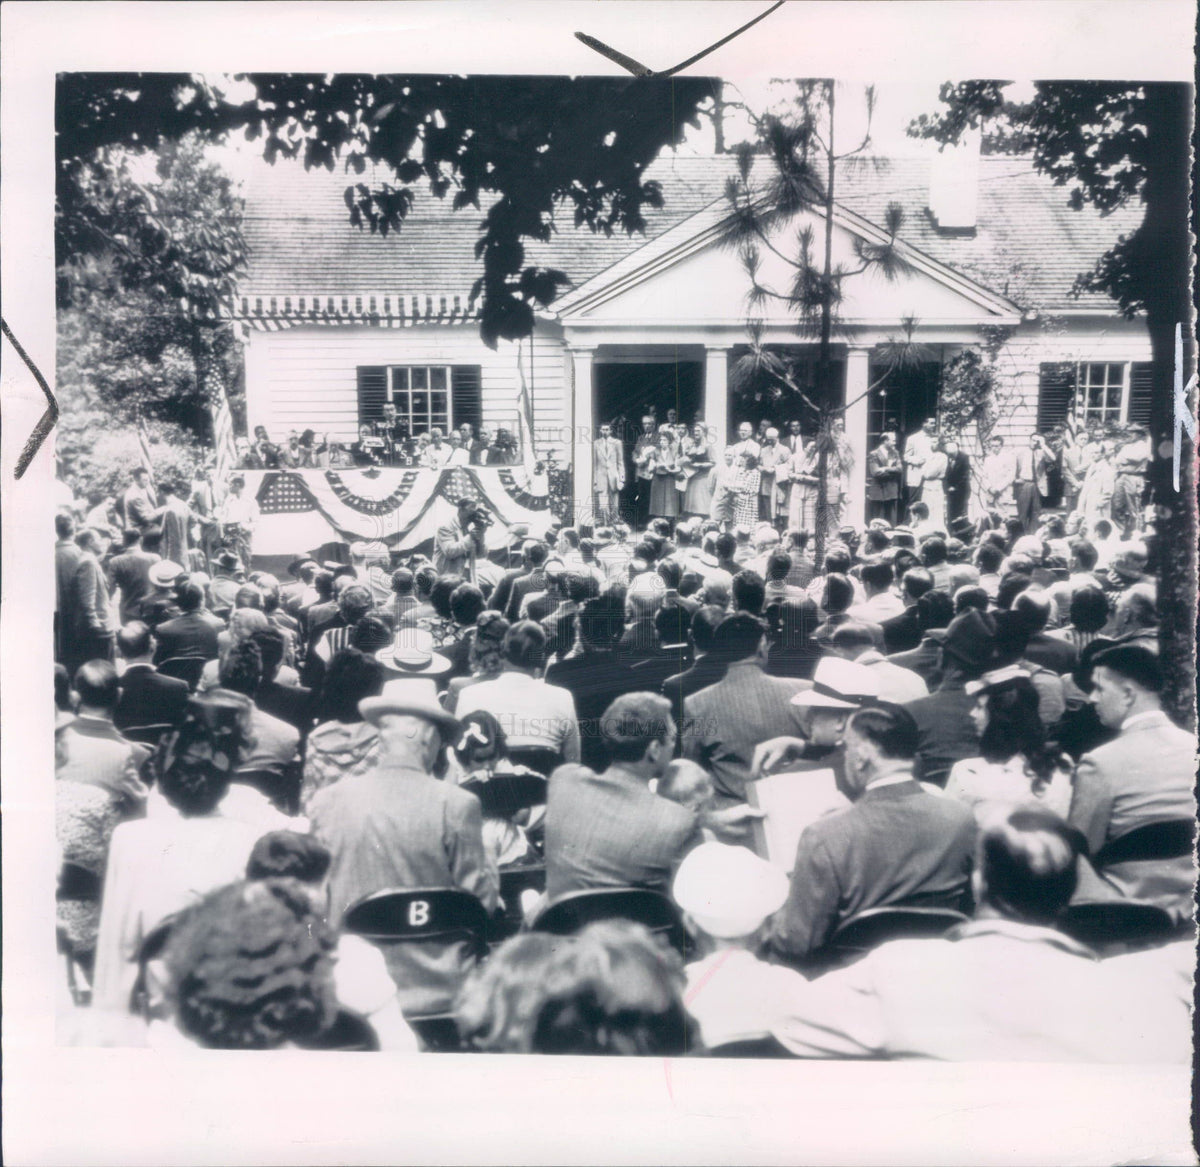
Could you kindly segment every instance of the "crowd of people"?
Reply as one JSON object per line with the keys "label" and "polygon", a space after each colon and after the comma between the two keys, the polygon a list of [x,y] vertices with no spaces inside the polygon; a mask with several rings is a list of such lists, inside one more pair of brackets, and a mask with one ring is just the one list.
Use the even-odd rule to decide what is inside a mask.
{"label": "crowd of people", "polygon": [[[56,801],[60,872],[58,927],[70,1016],[81,1036],[115,1025],[129,1042],[221,1048],[429,1049],[432,1019],[450,1024],[461,1047],[480,1051],[651,1054],[767,1052],[781,1056],[1152,1061],[1189,1056],[1195,740],[1162,710],[1154,536],[1125,527],[1118,504],[1077,524],[1092,467],[1073,463],[1080,496],[1043,520],[1014,475],[1011,511],[972,518],[929,490],[963,455],[930,432],[904,526],[878,515],[856,529],[834,509],[821,561],[814,559],[813,443],[741,427],[722,478],[704,427],[647,433],[634,456],[646,518],[624,523],[616,497],[593,525],[554,526],[543,540],[516,525],[502,549],[489,551],[477,505],[466,499],[425,554],[395,556],[382,544],[352,544],[341,563],[297,554],[285,580],[254,568],[251,506],[237,490],[206,514],[195,492],[137,471],[119,504],[61,508],[56,517]],[[439,889],[466,893],[487,942],[450,929],[416,943],[386,943],[363,922],[380,893],[409,893],[407,924],[419,930]],[[567,937],[545,930],[556,909],[604,888],[659,893],[685,927],[667,943],[644,919],[582,919]],[[848,962],[841,930],[878,908],[942,912],[939,934],[882,942]],[[1080,904],[1141,909],[1157,928],[1083,944],[1069,925]],[[758,794],[783,774],[809,804],[785,813]],[[786,855],[773,846],[772,815],[798,815]]]}

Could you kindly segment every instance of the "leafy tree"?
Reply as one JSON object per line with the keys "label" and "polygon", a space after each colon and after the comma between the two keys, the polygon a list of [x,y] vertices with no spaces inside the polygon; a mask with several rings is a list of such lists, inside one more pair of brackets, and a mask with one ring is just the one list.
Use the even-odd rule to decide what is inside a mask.
{"label": "leafy tree", "polygon": [[[1018,102],[1006,97],[1007,82],[978,81],[941,86],[942,110],[916,118],[909,132],[944,144],[957,142],[967,128],[982,127],[995,147],[1032,150],[1034,166],[1067,189],[1068,205],[1077,210],[1090,203],[1104,214],[1137,199],[1146,208],[1142,225],[1107,251],[1091,272],[1081,273],[1076,286],[1108,292],[1128,317],[1144,312],[1153,354],[1152,459],[1149,476],[1157,518],[1161,658],[1168,676],[1167,705],[1183,724],[1195,728],[1196,530],[1195,444],[1174,418],[1175,335],[1178,324],[1186,341],[1192,340],[1189,280],[1192,249],[1189,237],[1189,154],[1192,96],[1188,85],[1163,83],[1039,82],[1030,101]],[[1185,385],[1195,366],[1194,345],[1187,343],[1180,375]],[[1180,490],[1173,488],[1174,443],[1180,443]]]}
{"label": "leafy tree", "polygon": [[352,223],[383,235],[400,229],[413,201],[411,186],[423,181],[437,198],[452,195],[455,210],[471,207],[483,214],[476,251],[482,270],[471,292],[480,301],[482,339],[494,347],[498,338],[517,339],[532,332],[535,305],[548,306],[570,279],[567,273],[526,263],[525,240],[550,241],[557,211],[568,210],[575,225],[606,233],[643,229],[643,208],[662,206],[661,188],[641,175],[665,145],[676,144],[713,88],[709,78],[608,78],[364,75],[244,74],[220,88],[201,77],[163,74],[71,74],[60,75],[57,96],[58,177],[56,226],[59,257],[105,253],[110,246],[94,222],[95,174],[103,182],[108,151],[115,146],[152,151],[195,130],[215,140],[235,131],[262,143],[265,159],[301,157],[308,168],[336,166],[362,175],[368,163],[385,163],[397,177],[395,182],[349,184],[345,196]]}
{"label": "leafy tree", "polygon": [[241,358],[230,321],[219,312],[246,260],[241,230],[242,208],[227,177],[205,157],[203,142],[194,134],[164,145],[153,173],[140,174],[131,152],[112,146],[78,174],[89,197],[69,226],[80,248],[63,256],[57,272],[59,293],[57,383],[63,411],[57,447],[81,489],[113,490],[113,479],[139,463],[135,422],[145,420],[153,438],[156,470],[189,469],[197,439],[210,431],[210,397],[215,388],[231,389],[231,407],[240,405]]}
{"label": "leafy tree", "polygon": [[[816,557],[823,557],[828,522],[827,481],[830,457],[844,457],[831,426],[845,409],[832,351],[835,332],[845,334],[838,317],[846,280],[872,269],[892,281],[907,269],[895,244],[904,219],[900,205],[889,204],[885,218],[888,241],[877,244],[855,239],[856,266],[850,267],[833,263],[833,213],[839,168],[868,149],[874,91],[866,89],[867,131],[851,150],[838,154],[835,141],[836,85],[832,80],[796,82],[795,102],[788,114],[753,117],[758,141],[737,146],[738,175],[730,179],[725,193],[731,211],[721,241],[737,250],[750,282],[751,312],[770,300],[782,303],[795,313],[798,335],[817,341],[815,385],[811,396],[800,384],[795,363],[778,350],[762,345],[760,323],[750,320],[750,353],[734,367],[735,384],[758,378],[774,383],[817,416],[818,432]],[[782,290],[767,286],[759,276],[764,249],[783,261],[789,270],[791,285]],[[917,357],[911,336],[916,322],[908,323],[906,340],[893,340],[882,357],[892,368]],[[775,242],[775,233],[813,211],[822,217],[821,240],[807,221],[797,229],[792,247],[785,251]],[[753,177],[755,155],[764,154],[768,170],[764,181]]]}

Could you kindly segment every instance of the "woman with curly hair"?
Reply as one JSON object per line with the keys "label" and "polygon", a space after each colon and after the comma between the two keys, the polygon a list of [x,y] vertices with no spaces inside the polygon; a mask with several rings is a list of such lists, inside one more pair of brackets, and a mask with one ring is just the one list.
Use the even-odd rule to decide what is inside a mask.
{"label": "woman with curly hair", "polygon": [[470,676],[450,678],[444,703],[448,711],[454,713],[461,690],[480,682],[498,679],[504,667],[503,642],[511,624],[497,611],[488,608],[479,614],[471,634],[467,658]]}
{"label": "woman with curly hair", "polygon": [[110,844],[97,943],[93,1006],[120,1012],[129,1010],[139,971],[138,959],[144,940],[164,921],[210,890],[240,878],[261,828],[218,813],[234,772],[249,750],[252,704],[246,696],[223,690],[191,698],[182,725],[165,737],[148,763],[161,797],[147,818],[123,823],[114,830]]}
{"label": "woman with curly hair", "polygon": [[1014,666],[983,675],[979,681],[968,682],[967,689],[977,700],[969,715],[980,737],[980,757],[960,760],[952,767],[945,789],[946,796],[955,798],[972,807],[981,820],[1022,803],[1039,803],[1065,818],[1070,808],[1073,767],[1069,758],[1047,743],[1046,730],[1038,712],[1039,694],[1027,674]]}
{"label": "woman with curly hair", "polygon": [[168,1010],[176,1029],[194,1044],[211,1049],[240,1050],[320,1045],[321,1037],[332,1028],[340,1013],[334,976],[336,935],[316,910],[310,894],[292,878],[240,881],[210,893],[176,922],[165,950]]}
{"label": "woman with curly hair", "polygon": [[434,615],[424,621],[418,621],[418,626],[427,629],[432,635],[435,649],[453,645],[456,639],[455,623],[450,602],[451,596],[458,586],[464,582],[460,575],[438,576],[430,591],[429,602],[433,609]]}
{"label": "woman with curly hair", "polygon": [[543,933],[532,932],[515,936],[504,943],[485,964],[477,967],[462,987],[456,1005],[456,1020],[462,1039],[473,1051],[494,1053],[530,1053],[536,1014],[544,1001],[543,974],[555,955],[575,941]]}

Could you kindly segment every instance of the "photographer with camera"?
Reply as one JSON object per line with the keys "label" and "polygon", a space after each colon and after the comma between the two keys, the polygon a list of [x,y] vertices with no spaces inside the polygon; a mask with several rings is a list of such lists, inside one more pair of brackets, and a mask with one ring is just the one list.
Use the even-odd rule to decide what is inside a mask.
{"label": "photographer with camera", "polygon": [[486,556],[485,532],[492,522],[486,510],[477,500],[464,497],[459,500],[455,521],[438,529],[434,555],[434,567],[439,575],[458,575],[472,583],[476,580],[476,558]]}

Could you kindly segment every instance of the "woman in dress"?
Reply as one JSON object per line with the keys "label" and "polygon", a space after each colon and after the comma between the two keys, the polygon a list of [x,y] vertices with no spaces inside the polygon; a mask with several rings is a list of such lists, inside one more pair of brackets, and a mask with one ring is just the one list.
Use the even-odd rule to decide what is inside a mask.
{"label": "woman in dress", "polygon": [[977,699],[969,715],[980,737],[980,757],[961,760],[953,765],[944,792],[973,808],[981,822],[995,813],[1006,813],[1020,803],[1038,803],[1065,817],[1070,809],[1073,768],[1069,758],[1048,744],[1046,730],[1038,712],[1039,695],[1028,675],[1014,665],[991,673],[966,687]]}
{"label": "woman in dress", "polygon": [[807,443],[801,443],[785,464],[788,478],[791,484],[788,514],[788,525],[790,530],[816,532],[816,510],[818,481],[817,472],[817,448],[815,440]]}
{"label": "woman in dress", "polygon": [[681,450],[681,467],[689,474],[684,494],[682,510],[685,515],[692,516],[709,517],[715,490],[714,474],[715,458],[713,446],[704,425],[698,423],[683,440]]}
{"label": "woman in dress", "polygon": [[753,529],[758,520],[758,496],[761,476],[758,467],[758,455],[750,450],[745,450],[739,455],[738,462],[739,468],[734,483],[735,504],[734,509],[734,524]]}
{"label": "woman in dress", "polygon": [[650,516],[674,519],[680,514],[680,497],[676,485],[676,477],[680,469],[674,450],[672,433],[660,429],[655,448],[648,464],[652,472],[649,512]]}

